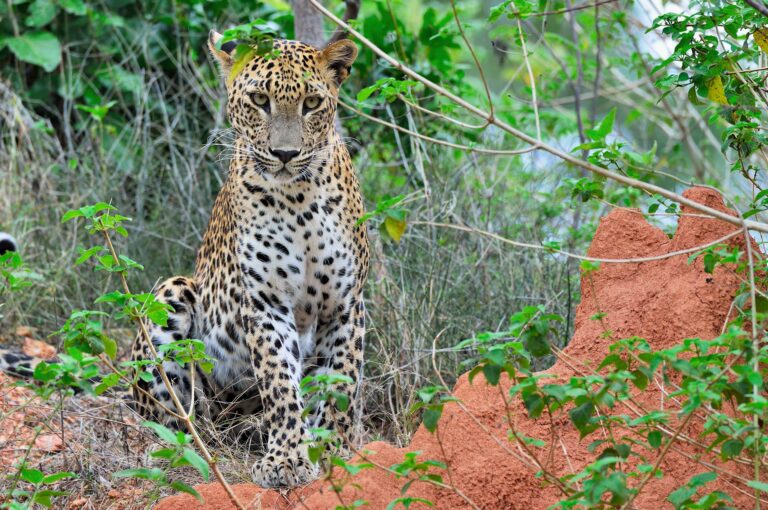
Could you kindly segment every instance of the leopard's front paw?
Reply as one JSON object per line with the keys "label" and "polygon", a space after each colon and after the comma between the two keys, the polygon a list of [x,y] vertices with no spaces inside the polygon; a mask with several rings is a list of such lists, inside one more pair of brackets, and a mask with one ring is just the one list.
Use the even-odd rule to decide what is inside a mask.
{"label": "leopard's front paw", "polygon": [[265,488],[276,487],[293,487],[305,484],[317,478],[318,474],[318,467],[307,458],[300,455],[274,456],[269,454],[257,461],[253,468],[253,478],[254,482]]}

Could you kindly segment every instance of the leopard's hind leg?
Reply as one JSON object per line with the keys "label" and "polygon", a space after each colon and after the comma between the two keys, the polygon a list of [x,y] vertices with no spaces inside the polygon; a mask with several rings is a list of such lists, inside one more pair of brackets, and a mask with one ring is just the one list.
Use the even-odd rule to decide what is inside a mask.
{"label": "leopard's hind leg", "polygon": [[[149,346],[150,340],[156,351],[160,352],[160,346],[174,341],[199,338],[197,329],[199,304],[197,289],[193,279],[184,277],[174,277],[163,282],[155,292],[156,300],[171,306],[166,326],[161,326],[145,319],[133,344],[132,361],[149,360],[155,359]],[[132,391],[137,410],[144,418],[178,428],[182,428],[175,417],[169,414],[167,410],[178,412],[168,389],[156,367],[150,365],[142,368],[153,377],[139,378]],[[184,367],[172,360],[165,360],[163,366],[174,392],[186,411],[207,415],[208,411],[205,395],[208,382],[206,375],[197,364],[186,363]],[[136,370],[143,370],[139,365]]]}

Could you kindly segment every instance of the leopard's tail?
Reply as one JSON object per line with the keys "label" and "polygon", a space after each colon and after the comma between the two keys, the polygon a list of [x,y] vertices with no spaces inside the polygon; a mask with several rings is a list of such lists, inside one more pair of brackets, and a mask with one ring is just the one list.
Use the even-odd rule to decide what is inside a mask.
{"label": "leopard's tail", "polygon": [[[0,371],[19,377],[30,377],[33,373],[35,368],[43,359],[33,357],[20,352],[4,349],[0,349]],[[0,257],[8,252],[14,252],[18,251],[18,244],[14,238],[9,234],[4,232],[0,232]]]}
{"label": "leopard's tail", "polygon": [[11,235],[4,232],[0,232],[0,256],[8,252],[14,251],[18,251],[18,244],[14,238]]}
{"label": "leopard's tail", "polygon": [[[5,349],[0,349],[0,371],[18,377],[31,377],[36,367],[43,359],[27,355],[22,352]],[[4,232],[0,232],[0,257],[8,252],[16,252],[19,248],[18,244],[14,238],[9,234]]]}
{"label": "leopard's tail", "polygon": [[16,377],[27,378],[32,376],[37,365],[44,360],[41,358],[30,356],[22,352],[4,349],[0,349],[0,371]]}

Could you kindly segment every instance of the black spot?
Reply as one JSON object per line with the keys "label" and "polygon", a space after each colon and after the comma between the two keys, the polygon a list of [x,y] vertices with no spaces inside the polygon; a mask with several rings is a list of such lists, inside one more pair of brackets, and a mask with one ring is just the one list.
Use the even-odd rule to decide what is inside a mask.
{"label": "black spot", "polygon": [[282,244],[278,242],[276,242],[274,246],[275,248],[276,249],[285,255],[288,255],[289,253],[288,249]]}
{"label": "black spot", "polygon": [[251,193],[266,193],[265,189],[257,185],[254,185],[246,181],[245,180],[244,184],[247,190]]}

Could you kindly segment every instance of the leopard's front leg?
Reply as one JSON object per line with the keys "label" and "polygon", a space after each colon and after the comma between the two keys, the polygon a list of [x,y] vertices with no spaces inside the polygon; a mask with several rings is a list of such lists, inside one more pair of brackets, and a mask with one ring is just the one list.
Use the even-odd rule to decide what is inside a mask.
{"label": "leopard's front leg", "polygon": [[264,421],[268,427],[267,447],[263,457],[253,467],[253,481],[264,487],[294,486],[309,482],[317,476],[317,466],[309,460],[307,453],[308,432],[302,417],[304,407],[299,390],[301,374],[300,361],[297,357],[299,339],[292,314],[279,306],[261,312],[249,313],[243,315],[243,324],[246,331],[256,383],[264,406]]}
{"label": "leopard's front leg", "polygon": [[317,375],[331,373],[347,376],[349,382],[336,383],[332,389],[347,396],[349,404],[346,409],[340,409],[339,402],[320,402],[312,411],[309,421],[309,427],[336,430],[339,439],[338,446],[329,444],[337,455],[348,456],[351,447],[359,447],[359,424],[361,403],[358,398],[359,378],[361,374],[363,358],[363,345],[365,312],[361,295],[353,299],[328,322],[320,325],[317,332],[317,340],[314,359],[316,366],[311,369],[308,375]]}

